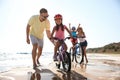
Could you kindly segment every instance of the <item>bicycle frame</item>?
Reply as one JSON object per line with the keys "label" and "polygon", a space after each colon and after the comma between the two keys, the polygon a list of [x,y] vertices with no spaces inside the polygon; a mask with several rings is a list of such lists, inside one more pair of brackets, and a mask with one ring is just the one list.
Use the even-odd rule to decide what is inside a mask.
{"label": "bicycle frame", "polygon": [[80,43],[76,43],[74,47],[76,55],[77,53],[77,49],[79,49],[80,52],[80,49],[78,48],[82,47],[80,45]]}
{"label": "bicycle frame", "polygon": [[63,43],[59,46],[58,50],[57,54],[58,52],[59,58],[60,60],[57,61],[61,62],[59,61],[64,61],[64,55],[65,53],[64,44],[65,46],[64,41],[68,38],[70,37],[66,37],[62,42]]}
{"label": "bicycle frame", "polygon": [[[66,37],[62,42],[60,46],[57,51],[57,55],[58,65],[56,62],[56,66],[59,68],[60,68],[60,64],[62,61],[63,69],[66,71],[70,71],[71,69],[71,60],[68,52],[65,51],[64,44],[65,46],[64,42],[66,39],[70,39],[70,37]],[[59,39],[58,38],[58,40],[59,40]],[[66,65],[67,65],[67,66],[66,67]]]}
{"label": "bicycle frame", "polygon": [[59,59],[61,59],[57,61],[64,61],[64,56],[63,55],[65,51],[64,48],[64,43],[62,43],[59,48],[58,52],[57,52],[59,56]]}

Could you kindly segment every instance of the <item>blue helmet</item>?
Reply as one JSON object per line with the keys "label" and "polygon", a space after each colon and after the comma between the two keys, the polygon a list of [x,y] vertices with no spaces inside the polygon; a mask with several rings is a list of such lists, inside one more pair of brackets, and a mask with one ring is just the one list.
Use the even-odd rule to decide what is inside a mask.
{"label": "blue helmet", "polygon": [[72,30],[76,30],[75,25],[74,27],[73,25]]}

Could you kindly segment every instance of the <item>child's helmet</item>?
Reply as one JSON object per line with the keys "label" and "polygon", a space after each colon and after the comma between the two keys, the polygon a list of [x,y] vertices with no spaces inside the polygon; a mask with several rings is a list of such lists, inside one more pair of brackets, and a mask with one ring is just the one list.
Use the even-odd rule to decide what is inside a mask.
{"label": "child's helmet", "polygon": [[54,17],[54,19],[62,19],[62,15],[60,14],[56,14]]}
{"label": "child's helmet", "polygon": [[73,25],[72,30],[76,30],[75,25],[74,27]]}

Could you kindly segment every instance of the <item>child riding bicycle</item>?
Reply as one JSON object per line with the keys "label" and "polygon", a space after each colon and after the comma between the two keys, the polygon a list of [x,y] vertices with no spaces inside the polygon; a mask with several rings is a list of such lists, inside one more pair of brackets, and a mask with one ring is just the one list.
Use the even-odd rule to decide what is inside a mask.
{"label": "child riding bicycle", "polygon": [[[53,37],[55,33],[55,37],[59,39],[59,40],[63,40],[65,37],[65,32],[64,34],[65,30],[71,35],[71,33],[67,27],[66,25],[63,25],[62,20],[63,19],[61,14],[56,14],[54,17],[55,22],[56,24],[53,29],[51,35],[51,40]],[[57,59],[57,51],[59,47],[61,44],[61,42],[60,41],[56,41],[54,45],[55,45],[54,50],[54,55],[53,58],[55,62]],[[67,46],[64,42],[65,46],[64,44],[65,51],[67,51]]]}

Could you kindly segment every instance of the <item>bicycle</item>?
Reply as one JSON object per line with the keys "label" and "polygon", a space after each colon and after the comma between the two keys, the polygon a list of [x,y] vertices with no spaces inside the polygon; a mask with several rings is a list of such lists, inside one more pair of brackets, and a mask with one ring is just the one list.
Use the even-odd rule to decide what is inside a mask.
{"label": "bicycle", "polygon": [[57,51],[57,61],[56,66],[59,70],[62,62],[62,66],[65,72],[66,71],[67,72],[71,70],[71,59],[70,55],[66,50],[65,52],[64,46],[64,42],[66,39],[70,39],[70,37],[66,37],[64,40],[60,40],[60,39],[54,37],[54,38],[52,39],[57,40],[61,42],[61,44]]}
{"label": "bicycle", "polygon": [[81,43],[75,43],[75,45],[74,46],[70,48],[69,52],[71,55],[72,60],[71,60],[73,63],[75,57],[75,61],[76,63],[81,62],[82,58],[82,50],[80,44]]}

